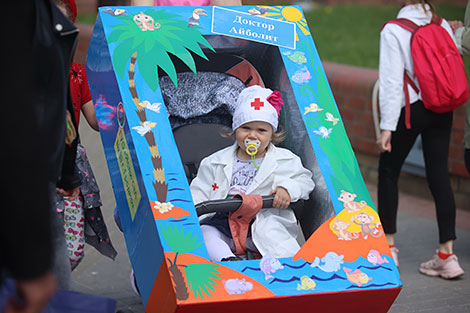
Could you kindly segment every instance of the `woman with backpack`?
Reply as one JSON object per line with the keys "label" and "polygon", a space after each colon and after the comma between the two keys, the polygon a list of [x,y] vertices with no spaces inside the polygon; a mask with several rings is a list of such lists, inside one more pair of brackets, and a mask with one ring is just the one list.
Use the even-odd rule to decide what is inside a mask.
{"label": "woman with backpack", "polygon": [[[380,150],[378,192],[378,212],[395,262],[398,267],[398,250],[395,246],[396,223],[398,203],[398,180],[402,166],[418,135],[422,135],[423,152],[426,168],[426,177],[435,202],[439,234],[439,248],[432,259],[420,265],[419,271],[425,275],[438,276],[449,279],[463,275],[464,271],[460,266],[457,258],[453,252],[453,243],[456,238],[455,229],[456,207],[448,173],[448,155],[453,115],[452,111],[445,113],[437,113],[426,108],[422,99],[430,96],[424,92],[424,81],[417,79],[417,72],[423,69],[418,68],[410,44],[413,31],[401,25],[402,20],[394,20],[385,24],[381,31],[379,72],[380,90],[379,96],[381,120],[380,124],[381,135],[376,144]],[[448,32],[451,42],[455,40],[452,30],[447,21],[438,18],[428,0],[407,0],[398,14],[398,18],[410,20],[418,26],[428,25],[433,21]]]}

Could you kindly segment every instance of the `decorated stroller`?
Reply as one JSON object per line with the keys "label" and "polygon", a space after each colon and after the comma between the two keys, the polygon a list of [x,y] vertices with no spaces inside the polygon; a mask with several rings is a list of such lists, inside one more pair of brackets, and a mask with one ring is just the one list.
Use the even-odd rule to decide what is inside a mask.
{"label": "decorated stroller", "polygon": [[[131,261],[147,312],[241,312],[280,312],[315,308],[320,312],[358,311],[367,312],[386,312],[401,289],[400,279],[384,237],[378,216],[364,183],[300,7],[241,6],[237,7],[149,7],[101,8],[91,40],[86,68],[100,126],[101,135]],[[293,258],[251,260],[213,263],[209,260],[198,221],[198,215],[190,194],[188,180],[192,179],[202,158],[233,142],[219,136],[221,126],[230,126],[234,101],[241,90],[253,83],[281,91],[285,104],[281,114],[281,126],[288,135],[282,145],[301,157],[303,165],[312,171],[316,186],[309,199],[295,209],[305,242]],[[200,16],[200,20],[187,22],[193,14]],[[197,207],[200,212],[216,206]]]}

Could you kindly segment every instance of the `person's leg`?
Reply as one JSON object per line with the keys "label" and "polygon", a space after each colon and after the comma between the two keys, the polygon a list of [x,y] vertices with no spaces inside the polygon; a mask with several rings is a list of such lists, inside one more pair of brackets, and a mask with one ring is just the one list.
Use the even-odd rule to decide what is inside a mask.
{"label": "person's leg", "polygon": [[235,248],[232,239],[222,233],[215,227],[208,225],[202,225],[201,229],[204,239],[209,255],[210,261],[220,261],[223,259],[231,257],[235,257],[234,253],[232,252]]}
{"label": "person's leg", "polygon": [[470,176],[470,149],[465,149],[464,154],[464,158],[466,167],[469,174]]}
{"label": "person's leg", "polygon": [[[448,114],[435,114],[435,121],[428,129],[424,130],[422,134],[423,152],[426,169],[426,176],[429,187],[434,199],[439,232],[439,243],[443,244],[456,239],[455,228],[456,210],[454,197],[450,181],[448,170],[448,156],[452,122],[452,113]],[[442,252],[452,253],[452,244],[446,244],[441,247],[447,250]]]}
{"label": "person's leg", "polygon": [[[392,133],[391,146],[391,152],[386,152],[381,154],[379,159],[378,178],[378,211],[385,234],[389,245],[394,245],[394,235],[396,232],[396,223],[398,203],[398,180],[402,166],[419,133],[419,128],[412,124],[412,130],[406,129],[404,118],[404,109],[402,109],[400,118],[396,130]],[[412,109],[416,105],[412,104]]]}
{"label": "person's leg", "polygon": [[455,278],[464,274],[463,270],[460,266],[457,258],[453,252],[453,243],[456,238],[455,229],[456,210],[454,197],[448,173],[448,155],[452,122],[452,113],[445,114],[434,114],[435,120],[430,127],[423,132],[423,151],[426,167],[426,177],[435,202],[436,211],[439,233],[439,248],[431,260],[420,264],[419,271],[427,276],[440,276],[447,279]]}
{"label": "person's leg", "polygon": [[53,266],[52,270],[57,280],[58,286],[59,289],[68,290],[72,289],[71,271],[71,267],[66,245],[64,229],[64,219],[63,212],[61,213],[57,212],[56,203],[56,189],[54,183],[49,185],[50,190],[49,192],[52,204],[51,207],[52,213],[51,217],[53,246],[54,248]]}

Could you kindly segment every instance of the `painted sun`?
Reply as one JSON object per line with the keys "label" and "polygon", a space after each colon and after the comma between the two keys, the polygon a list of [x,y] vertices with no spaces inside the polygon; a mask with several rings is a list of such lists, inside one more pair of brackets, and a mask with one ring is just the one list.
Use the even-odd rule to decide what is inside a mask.
{"label": "painted sun", "polygon": [[[263,9],[264,13],[259,16],[273,17],[279,20],[293,22],[297,25],[304,35],[309,35],[310,33],[307,28],[307,22],[300,10],[294,7],[270,6],[257,6]],[[299,40],[297,34],[296,32],[296,40]]]}

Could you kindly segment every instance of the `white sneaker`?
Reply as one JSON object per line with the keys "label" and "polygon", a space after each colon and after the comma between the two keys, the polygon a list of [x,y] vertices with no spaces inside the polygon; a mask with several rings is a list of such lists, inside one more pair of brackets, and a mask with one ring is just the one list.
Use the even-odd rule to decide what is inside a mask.
{"label": "white sneaker", "polygon": [[136,279],[134,273],[133,269],[132,271],[131,269],[130,278],[130,283],[133,291],[139,296],[140,296],[140,292],[137,285]]}
{"label": "white sneaker", "polygon": [[400,251],[395,247],[390,247],[390,249],[392,256],[393,259],[397,268],[399,267],[398,252]]}
{"label": "white sneaker", "polygon": [[455,254],[450,256],[444,260],[439,257],[436,250],[436,253],[431,260],[425,262],[420,265],[419,271],[423,274],[434,277],[439,276],[446,279],[451,279],[456,278],[464,274],[464,270],[459,266],[458,259]]}

